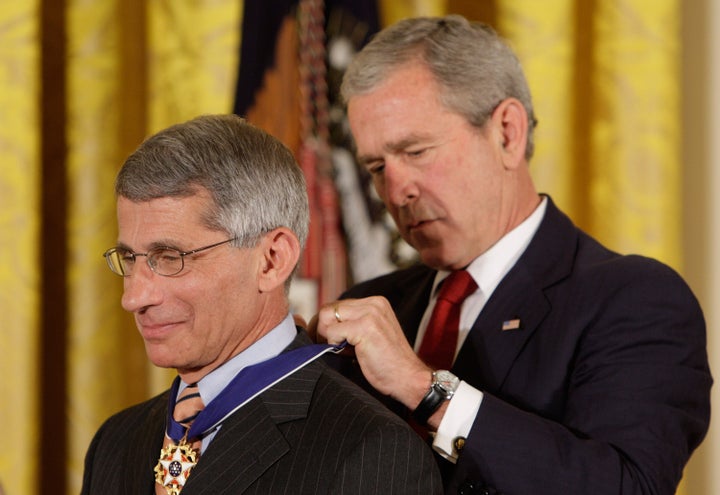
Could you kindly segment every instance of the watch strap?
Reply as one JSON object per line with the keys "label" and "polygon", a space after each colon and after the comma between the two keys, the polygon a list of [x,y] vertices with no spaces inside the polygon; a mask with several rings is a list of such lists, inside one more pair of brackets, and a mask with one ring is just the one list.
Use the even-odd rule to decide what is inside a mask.
{"label": "watch strap", "polygon": [[412,413],[413,419],[419,423],[424,425],[432,415],[439,408],[443,401],[447,398],[446,394],[439,391],[433,382],[429,390]]}

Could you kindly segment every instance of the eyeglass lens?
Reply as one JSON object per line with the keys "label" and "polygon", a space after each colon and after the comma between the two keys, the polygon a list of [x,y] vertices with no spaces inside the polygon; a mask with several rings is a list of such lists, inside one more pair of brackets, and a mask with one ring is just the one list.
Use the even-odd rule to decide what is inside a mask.
{"label": "eyeglass lens", "polygon": [[122,276],[127,276],[131,274],[138,256],[146,256],[148,265],[156,274],[167,276],[174,275],[180,272],[183,268],[183,257],[181,251],[170,248],[158,248],[152,249],[146,253],[133,253],[128,250],[120,248],[114,248],[105,255],[110,269],[115,273]]}

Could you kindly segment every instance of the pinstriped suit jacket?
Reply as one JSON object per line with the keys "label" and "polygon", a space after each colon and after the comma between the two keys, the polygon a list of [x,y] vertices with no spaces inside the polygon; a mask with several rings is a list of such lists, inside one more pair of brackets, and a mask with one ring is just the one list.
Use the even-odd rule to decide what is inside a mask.
{"label": "pinstriped suit jacket", "polygon": [[[257,397],[226,420],[192,472],[182,493],[186,495],[213,494],[381,494],[423,494],[442,493],[440,476],[429,448],[405,423],[364,392],[319,361],[315,361]],[[87,452],[82,494],[154,494],[154,468],[162,446],[168,391],[161,395],[123,411],[110,418],[97,432]],[[310,342],[302,332],[289,348]]]}

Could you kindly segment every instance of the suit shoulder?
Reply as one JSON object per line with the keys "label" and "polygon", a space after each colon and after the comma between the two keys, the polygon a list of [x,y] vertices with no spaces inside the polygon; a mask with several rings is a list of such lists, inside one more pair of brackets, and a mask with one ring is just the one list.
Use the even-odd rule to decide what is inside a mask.
{"label": "suit shoulder", "polygon": [[323,369],[318,381],[313,402],[321,402],[330,409],[336,410],[341,416],[353,417],[352,421],[358,425],[362,423],[366,425],[371,424],[377,426],[399,426],[410,430],[409,426],[398,416],[392,412],[374,397],[344,376],[324,364],[320,364]]}
{"label": "suit shoulder", "polygon": [[123,435],[123,432],[133,431],[150,418],[160,413],[164,414],[166,408],[168,397],[168,391],[143,402],[129,407],[118,412],[106,419],[96,433],[96,440],[102,437],[118,434]]}
{"label": "suit shoulder", "polygon": [[600,280],[614,279],[617,284],[623,285],[657,287],[691,292],[690,288],[680,274],[668,265],[656,259],[636,254],[622,254],[609,250],[594,239],[584,234],[580,239],[576,268],[579,275],[596,277]]}
{"label": "suit shoulder", "polygon": [[82,493],[125,493],[124,485],[137,477],[137,470],[145,467],[143,459],[158,451],[162,443],[162,432],[164,428],[164,413],[166,408],[168,392],[141,403],[127,408],[113,415],[105,421],[95,434],[88,448],[85,458]]}

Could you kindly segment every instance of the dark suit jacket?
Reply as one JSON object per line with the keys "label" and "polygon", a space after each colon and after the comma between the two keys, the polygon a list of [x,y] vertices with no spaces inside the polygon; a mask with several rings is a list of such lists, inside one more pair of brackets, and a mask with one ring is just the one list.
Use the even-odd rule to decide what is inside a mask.
{"label": "dark suit jacket", "polygon": [[[407,425],[367,394],[319,361],[315,361],[260,395],[226,420],[190,475],[182,493],[186,495],[207,494],[373,494],[402,493],[413,494],[442,493],[440,475],[430,450]],[[166,419],[167,393],[125,410],[110,418],[96,433],[86,456],[82,494],[154,494],[154,469],[162,446]],[[304,333],[299,335],[289,349],[310,341]]]}
{"label": "dark suit jacket", "polygon": [[[677,274],[657,261],[637,256],[621,256],[606,249],[578,229],[548,200],[546,215],[525,253],[500,283],[473,326],[453,366],[454,374],[484,392],[484,399],[457,466],[439,458],[447,493],[564,494],[673,494],[687,459],[706,433],[710,415],[709,392],[712,383],[706,355],[704,319],[695,297]],[[380,294],[388,298],[411,344],[428,301],[435,271],[419,266],[364,283],[348,291],[343,297],[361,297]],[[521,329],[501,331],[504,320],[521,319]],[[362,383],[358,369],[343,371]],[[391,403],[390,407],[403,414],[402,407]]]}

